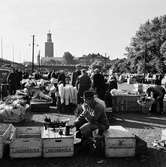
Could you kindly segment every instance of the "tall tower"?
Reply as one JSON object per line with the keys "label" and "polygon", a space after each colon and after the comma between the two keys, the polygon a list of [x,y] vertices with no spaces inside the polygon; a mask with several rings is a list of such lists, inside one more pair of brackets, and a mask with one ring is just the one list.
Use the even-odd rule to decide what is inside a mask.
{"label": "tall tower", "polygon": [[50,31],[47,33],[47,42],[45,42],[45,57],[54,57],[54,44],[53,44]]}

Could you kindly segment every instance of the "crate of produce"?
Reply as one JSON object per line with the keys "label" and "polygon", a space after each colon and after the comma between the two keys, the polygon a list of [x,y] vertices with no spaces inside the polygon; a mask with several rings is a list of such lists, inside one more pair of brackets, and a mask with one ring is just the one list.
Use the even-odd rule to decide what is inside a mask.
{"label": "crate of produce", "polygon": [[104,132],[105,144],[105,156],[108,157],[131,157],[135,155],[135,151],[136,143],[135,135],[131,134],[131,133],[121,126],[110,126],[108,130]]}
{"label": "crate of produce", "polygon": [[13,158],[25,158],[36,157],[40,157],[42,153],[42,148],[41,131],[41,127],[16,127],[15,132],[14,134],[13,132],[12,141],[10,143],[10,157]]}
{"label": "crate of produce", "polygon": [[14,131],[14,126],[11,124],[2,124],[1,122],[0,127],[0,158],[4,157],[3,156],[4,150],[4,146],[10,142],[11,136],[12,131]]}
{"label": "crate of produce", "polygon": [[[42,131],[42,135],[43,153],[43,157],[69,157],[73,156],[74,152],[74,136],[71,134],[66,136],[65,133],[65,128],[49,128],[45,129],[43,126]],[[60,132],[61,130],[61,134]]]}

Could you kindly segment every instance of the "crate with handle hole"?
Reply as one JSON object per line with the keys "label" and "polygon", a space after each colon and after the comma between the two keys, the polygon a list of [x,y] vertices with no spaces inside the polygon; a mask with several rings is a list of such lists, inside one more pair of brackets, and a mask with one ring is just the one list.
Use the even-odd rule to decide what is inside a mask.
{"label": "crate with handle hole", "polygon": [[[65,134],[65,128],[58,128],[52,129],[54,128],[47,128],[46,130],[44,126],[42,129],[42,135],[43,153],[43,157],[47,158],[50,157],[72,157],[74,153],[74,136],[70,131],[68,135]],[[61,134],[60,132],[61,130]]]}
{"label": "crate with handle hole", "polygon": [[11,140],[10,147],[10,157],[13,158],[26,158],[37,157],[41,157],[42,153],[42,148],[41,131],[41,127],[32,127],[28,126],[30,127],[16,127],[15,133],[13,133],[12,142]]}
{"label": "crate with handle hole", "polygon": [[9,144],[9,143],[11,139],[12,130],[13,132],[14,130],[14,126],[11,124],[7,124],[1,123],[0,126],[0,158],[3,158],[5,145]]}

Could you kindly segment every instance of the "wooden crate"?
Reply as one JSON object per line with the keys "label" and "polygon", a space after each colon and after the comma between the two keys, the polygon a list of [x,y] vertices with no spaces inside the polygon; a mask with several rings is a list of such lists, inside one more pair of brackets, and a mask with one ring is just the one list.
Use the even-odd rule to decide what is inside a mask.
{"label": "wooden crate", "polygon": [[137,102],[138,98],[139,100],[139,96],[137,95],[129,95],[125,97],[126,104],[126,108],[127,112],[140,112],[140,108],[138,103]]}
{"label": "wooden crate", "polygon": [[4,157],[3,156],[5,143],[6,144],[8,144],[10,141],[11,134],[14,129],[14,126],[11,124],[2,124],[1,122],[0,127],[0,158]]}
{"label": "wooden crate", "polygon": [[104,131],[105,145],[105,156],[108,157],[131,157],[135,155],[136,140],[134,135],[130,133],[124,128],[121,126],[110,126],[108,130],[105,133]]}
{"label": "wooden crate", "polygon": [[126,112],[126,105],[125,96],[121,95],[115,95],[117,96],[112,96],[112,111],[115,112]]}
{"label": "wooden crate", "polygon": [[74,152],[74,136],[72,135],[66,136],[64,130],[64,128],[61,128],[63,132],[63,135],[59,135],[59,128],[53,130],[52,128],[47,128],[46,130],[43,126],[42,131],[42,137],[43,153],[43,157],[69,157],[73,156]]}
{"label": "wooden crate", "polygon": [[161,140],[166,140],[166,129],[162,129]]}
{"label": "wooden crate", "polygon": [[51,102],[45,102],[32,100],[30,102],[30,108],[31,112],[48,112],[49,111],[49,107],[51,104]]}
{"label": "wooden crate", "polygon": [[163,103],[163,111],[165,114],[166,110],[166,98],[164,98]]}
{"label": "wooden crate", "polygon": [[42,148],[41,131],[41,127],[16,127],[15,133],[13,133],[12,142],[10,144],[10,157],[13,158],[25,158],[36,157],[40,157],[42,153]]}

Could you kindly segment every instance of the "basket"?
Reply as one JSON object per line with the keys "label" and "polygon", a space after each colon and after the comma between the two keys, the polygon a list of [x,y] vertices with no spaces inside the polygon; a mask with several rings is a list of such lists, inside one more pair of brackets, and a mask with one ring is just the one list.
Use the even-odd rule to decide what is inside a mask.
{"label": "basket", "polygon": [[147,100],[146,98],[143,102],[141,99],[137,100],[137,103],[142,107],[149,107],[153,104],[154,100],[153,98],[150,99],[149,97]]}
{"label": "basket", "polygon": [[143,114],[144,113],[149,113],[149,110],[152,105],[154,101],[154,99],[152,98],[144,98],[146,99],[142,101],[140,97],[139,101],[138,99],[137,102],[141,108],[140,108]]}

